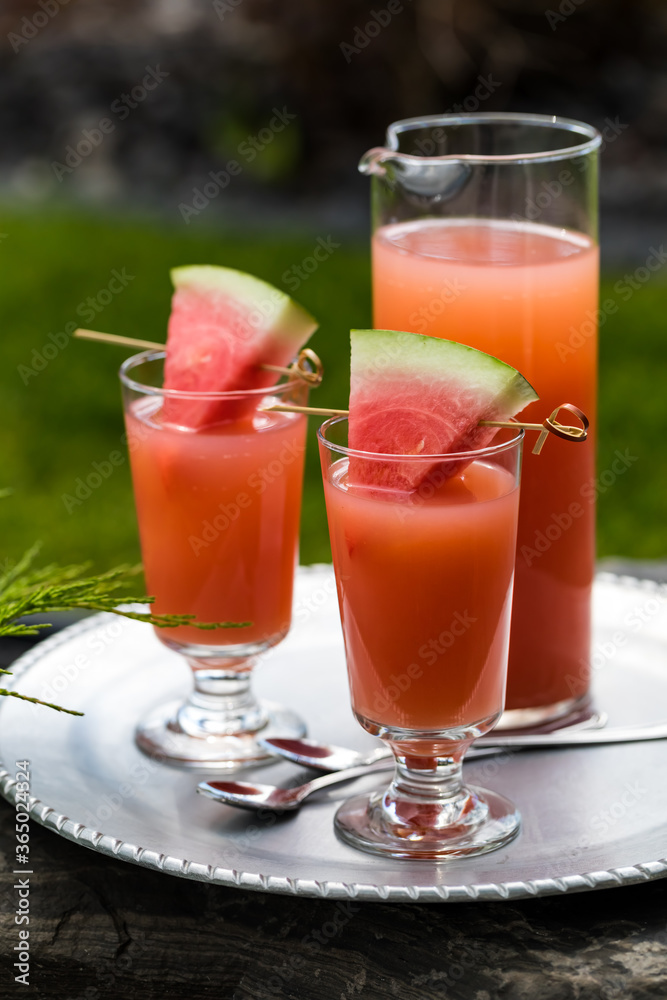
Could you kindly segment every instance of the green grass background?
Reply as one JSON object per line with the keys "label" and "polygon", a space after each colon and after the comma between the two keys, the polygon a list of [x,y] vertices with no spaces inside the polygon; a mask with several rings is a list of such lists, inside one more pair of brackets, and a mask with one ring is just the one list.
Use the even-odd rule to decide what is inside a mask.
{"label": "green grass background", "polygon": [[[139,558],[128,464],[124,462],[85,502],[68,513],[62,498],[114,450],[120,449],[123,430],[117,368],[128,352],[115,347],[72,341],[34,377],[22,379],[18,366],[33,367],[33,349],[39,350],[68,323],[164,341],[171,294],[168,271],[173,265],[206,262],[244,269],[284,288],[280,275],[313,251],[316,236],[262,237],[162,226],[155,222],[91,218],[65,211],[38,214],[2,213],[0,304],[0,485],[13,487],[14,493],[0,504],[0,558],[14,558],[37,539],[43,541],[43,557],[67,562],[91,560],[98,569]],[[666,280],[659,272],[608,318],[602,330],[599,470],[610,467],[616,448],[638,459],[599,500],[599,554],[646,558],[667,556],[665,433],[667,425],[667,357],[665,327]],[[312,344],[326,365],[326,380],[312,400],[320,405],[346,405],[348,390],[348,333],[350,326],[370,325],[370,271],[367,245],[336,239],[342,244],[294,294],[321,322]],[[305,563],[330,559],[313,421],[310,430],[302,528],[301,561]],[[123,269],[134,278],[93,321],[84,322],[76,308],[107,286],[112,269]],[[603,279],[602,297],[618,298],[612,287],[621,274],[610,274]]]}

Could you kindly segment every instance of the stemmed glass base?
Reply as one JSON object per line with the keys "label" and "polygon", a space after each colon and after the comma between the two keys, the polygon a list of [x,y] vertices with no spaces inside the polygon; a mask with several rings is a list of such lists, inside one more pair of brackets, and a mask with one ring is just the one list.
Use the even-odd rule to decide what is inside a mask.
{"label": "stemmed glass base", "polygon": [[306,726],[297,714],[276,703],[258,702],[264,722],[258,727],[227,734],[221,733],[202,735],[193,735],[182,728],[181,716],[182,703],[175,702],[158,708],[138,725],[135,732],[135,740],[141,750],[152,757],[171,764],[184,767],[231,771],[244,767],[264,765],[279,759],[257,744],[257,738],[302,738],[306,733]]}
{"label": "stemmed glass base", "polygon": [[401,859],[451,859],[490,852],[504,846],[516,837],[520,829],[520,815],[512,802],[497,792],[463,784],[462,759],[473,740],[491,728],[498,717],[491,717],[469,727],[432,734],[423,732],[388,730],[356,715],[366,730],[384,738],[396,757],[396,769],[393,780],[386,790],[358,796],[347,801],[337,811],[334,822],[336,833],[347,844],[368,852]]}
{"label": "stemmed glass base", "polygon": [[[427,860],[450,859],[487,853],[503,846],[515,838],[520,830],[520,817],[513,803],[498,793],[472,786],[465,786],[466,806],[456,814],[450,828],[433,829],[420,820],[420,810],[416,810],[409,820],[396,824],[388,820],[387,792],[379,792],[350,799],[339,809],[335,817],[335,829],[341,840],[356,848],[372,853],[400,859],[423,859]],[[432,812],[426,807],[427,816],[433,816]]]}
{"label": "stemmed glass base", "polygon": [[243,767],[259,766],[278,759],[258,744],[257,740],[271,737],[300,738],[306,734],[306,726],[299,716],[281,705],[256,700],[251,688],[251,672],[255,662],[251,659],[218,661],[189,659],[194,678],[194,689],[188,700],[159,706],[138,724],[135,733],[136,743],[143,752],[166,763],[188,768],[233,771]]}

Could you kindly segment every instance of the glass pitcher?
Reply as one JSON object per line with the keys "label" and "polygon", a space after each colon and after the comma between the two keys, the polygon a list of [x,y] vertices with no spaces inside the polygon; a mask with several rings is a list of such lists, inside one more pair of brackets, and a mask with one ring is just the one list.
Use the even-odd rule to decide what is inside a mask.
{"label": "glass pitcher", "polygon": [[584,123],[548,116],[497,113],[436,116],[395,121],[387,131],[387,147],[371,149],[360,161],[360,172],[371,175],[374,326],[444,337],[488,352],[517,368],[534,386],[541,399],[522,412],[522,419],[539,422],[561,403],[572,402],[584,410],[592,423],[588,441],[574,445],[551,437],[538,457],[526,448],[518,536],[506,711],[501,724],[508,728],[585,717],[590,708],[591,599],[595,549],[595,450],[599,260],[597,240],[597,186],[600,133]]}

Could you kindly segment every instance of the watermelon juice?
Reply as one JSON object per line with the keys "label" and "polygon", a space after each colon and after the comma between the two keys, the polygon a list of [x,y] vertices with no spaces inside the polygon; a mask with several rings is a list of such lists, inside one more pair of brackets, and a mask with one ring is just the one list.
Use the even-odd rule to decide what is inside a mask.
{"label": "watermelon juice", "polygon": [[458,727],[489,729],[500,715],[504,700],[519,489],[515,473],[486,461],[475,461],[442,485],[399,496],[389,491],[347,484],[348,459],[342,458],[325,468],[324,487],[353,708],[362,725],[370,731],[413,731],[424,735]]}
{"label": "watermelon juice", "polygon": [[539,422],[562,402],[573,402],[587,412],[592,430],[586,443],[573,446],[551,436],[540,457],[525,449],[507,696],[508,710],[552,706],[584,697],[589,687],[590,604],[594,567],[594,508],[598,263],[598,246],[581,234],[539,224],[485,221],[429,219],[378,228],[373,239],[374,324],[379,328],[406,330],[457,341],[495,355],[518,369],[532,384],[541,398],[522,412],[521,419]]}
{"label": "watermelon juice", "polygon": [[228,647],[255,646],[264,648],[280,641],[290,628],[293,580],[297,553],[306,428],[306,418],[301,414],[255,412],[247,418],[192,430],[162,421],[159,398],[151,397],[135,400],[125,413],[142,553],[148,590],[157,597],[153,609],[157,613],[192,613],[201,621],[253,622],[243,629],[203,631],[190,626],[156,632],[167,643]]}

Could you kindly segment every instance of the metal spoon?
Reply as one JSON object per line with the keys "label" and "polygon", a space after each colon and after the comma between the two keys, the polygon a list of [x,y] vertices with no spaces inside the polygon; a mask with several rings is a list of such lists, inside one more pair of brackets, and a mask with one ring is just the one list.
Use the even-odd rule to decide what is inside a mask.
{"label": "metal spoon", "polygon": [[[394,758],[391,749],[384,744],[367,753],[359,752],[333,744],[325,744],[306,739],[268,738],[264,740],[258,740],[259,745],[283,758],[306,767],[328,773],[372,765],[380,761]],[[467,750],[466,760],[484,756],[491,756],[502,752],[502,748],[485,742],[482,746],[479,741]]]}
{"label": "metal spoon", "polygon": [[329,772],[370,765],[379,760],[387,759],[393,756],[389,746],[382,745],[366,753],[359,752],[332,744],[324,744],[308,739],[272,738],[258,741],[260,745],[267,750],[295,763],[315,769]]}
{"label": "metal spoon", "polygon": [[[251,810],[272,810],[277,812],[297,810],[308,796],[323,788],[377,772],[393,770],[396,762],[390,752],[381,759],[375,759],[372,763],[330,772],[300,785],[290,788],[234,781],[203,781],[197,787],[197,792],[215,800],[234,806]],[[465,757],[476,757],[492,756],[501,752],[500,747],[471,747]],[[356,752],[342,749],[345,754],[353,754]]]}
{"label": "metal spoon", "polygon": [[[200,783],[197,788],[198,792],[216,800],[245,809],[254,810],[295,811],[312,794],[320,789],[377,772],[391,770],[394,766],[394,759],[380,759],[376,750],[373,763],[346,768],[323,775],[296,787],[284,788],[268,785],[253,785],[249,783],[232,781],[213,781]],[[667,738],[667,723],[653,726],[617,728],[605,731],[581,731],[569,733],[564,731],[538,736],[500,736],[498,746],[474,746],[469,749],[466,759],[496,754],[506,748],[525,749],[537,747],[558,747],[641,741]],[[342,751],[345,760],[354,759],[349,755],[354,755],[363,759],[364,755],[343,748],[331,747],[332,752]],[[276,742],[267,740],[266,744],[277,750]],[[318,750],[325,749],[324,745],[319,745]],[[312,743],[313,741],[289,741]],[[315,758],[322,761],[325,757]]]}
{"label": "metal spoon", "polygon": [[291,788],[281,788],[276,786],[232,781],[219,781],[201,782],[197,787],[197,792],[215,800],[234,806],[251,810],[272,810],[278,812],[297,810],[308,796],[325,787],[351,780],[375,772],[393,770],[394,764],[393,759],[380,761],[371,766],[360,766],[320,776],[304,784]]}
{"label": "metal spoon", "polygon": [[[529,735],[493,733],[474,744],[466,753],[466,760],[499,752],[503,749],[532,749],[598,745],[661,739],[667,738],[667,722],[652,726],[614,727],[603,730],[578,729],[574,727],[544,734],[533,734]],[[259,743],[272,752],[302,765],[325,771],[335,771],[367,765],[391,757],[391,752],[388,747],[379,747],[369,753],[361,753],[343,747],[302,739],[266,739]]]}
{"label": "metal spoon", "polygon": [[[371,763],[330,772],[297,786],[289,788],[282,788],[278,786],[240,782],[232,780],[205,781],[198,784],[197,792],[222,803],[253,811],[265,809],[280,812],[297,810],[306,799],[315,792],[326,787],[378,772],[393,770],[395,761],[390,751],[385,752],[383,747],[383,759],[377,758]],[[491,756],[501,753],[500,747],[471,747],[465,758]],[[335,747],[348,756],[357,752]],[[273,740],[264,742],[273,746]]]}

